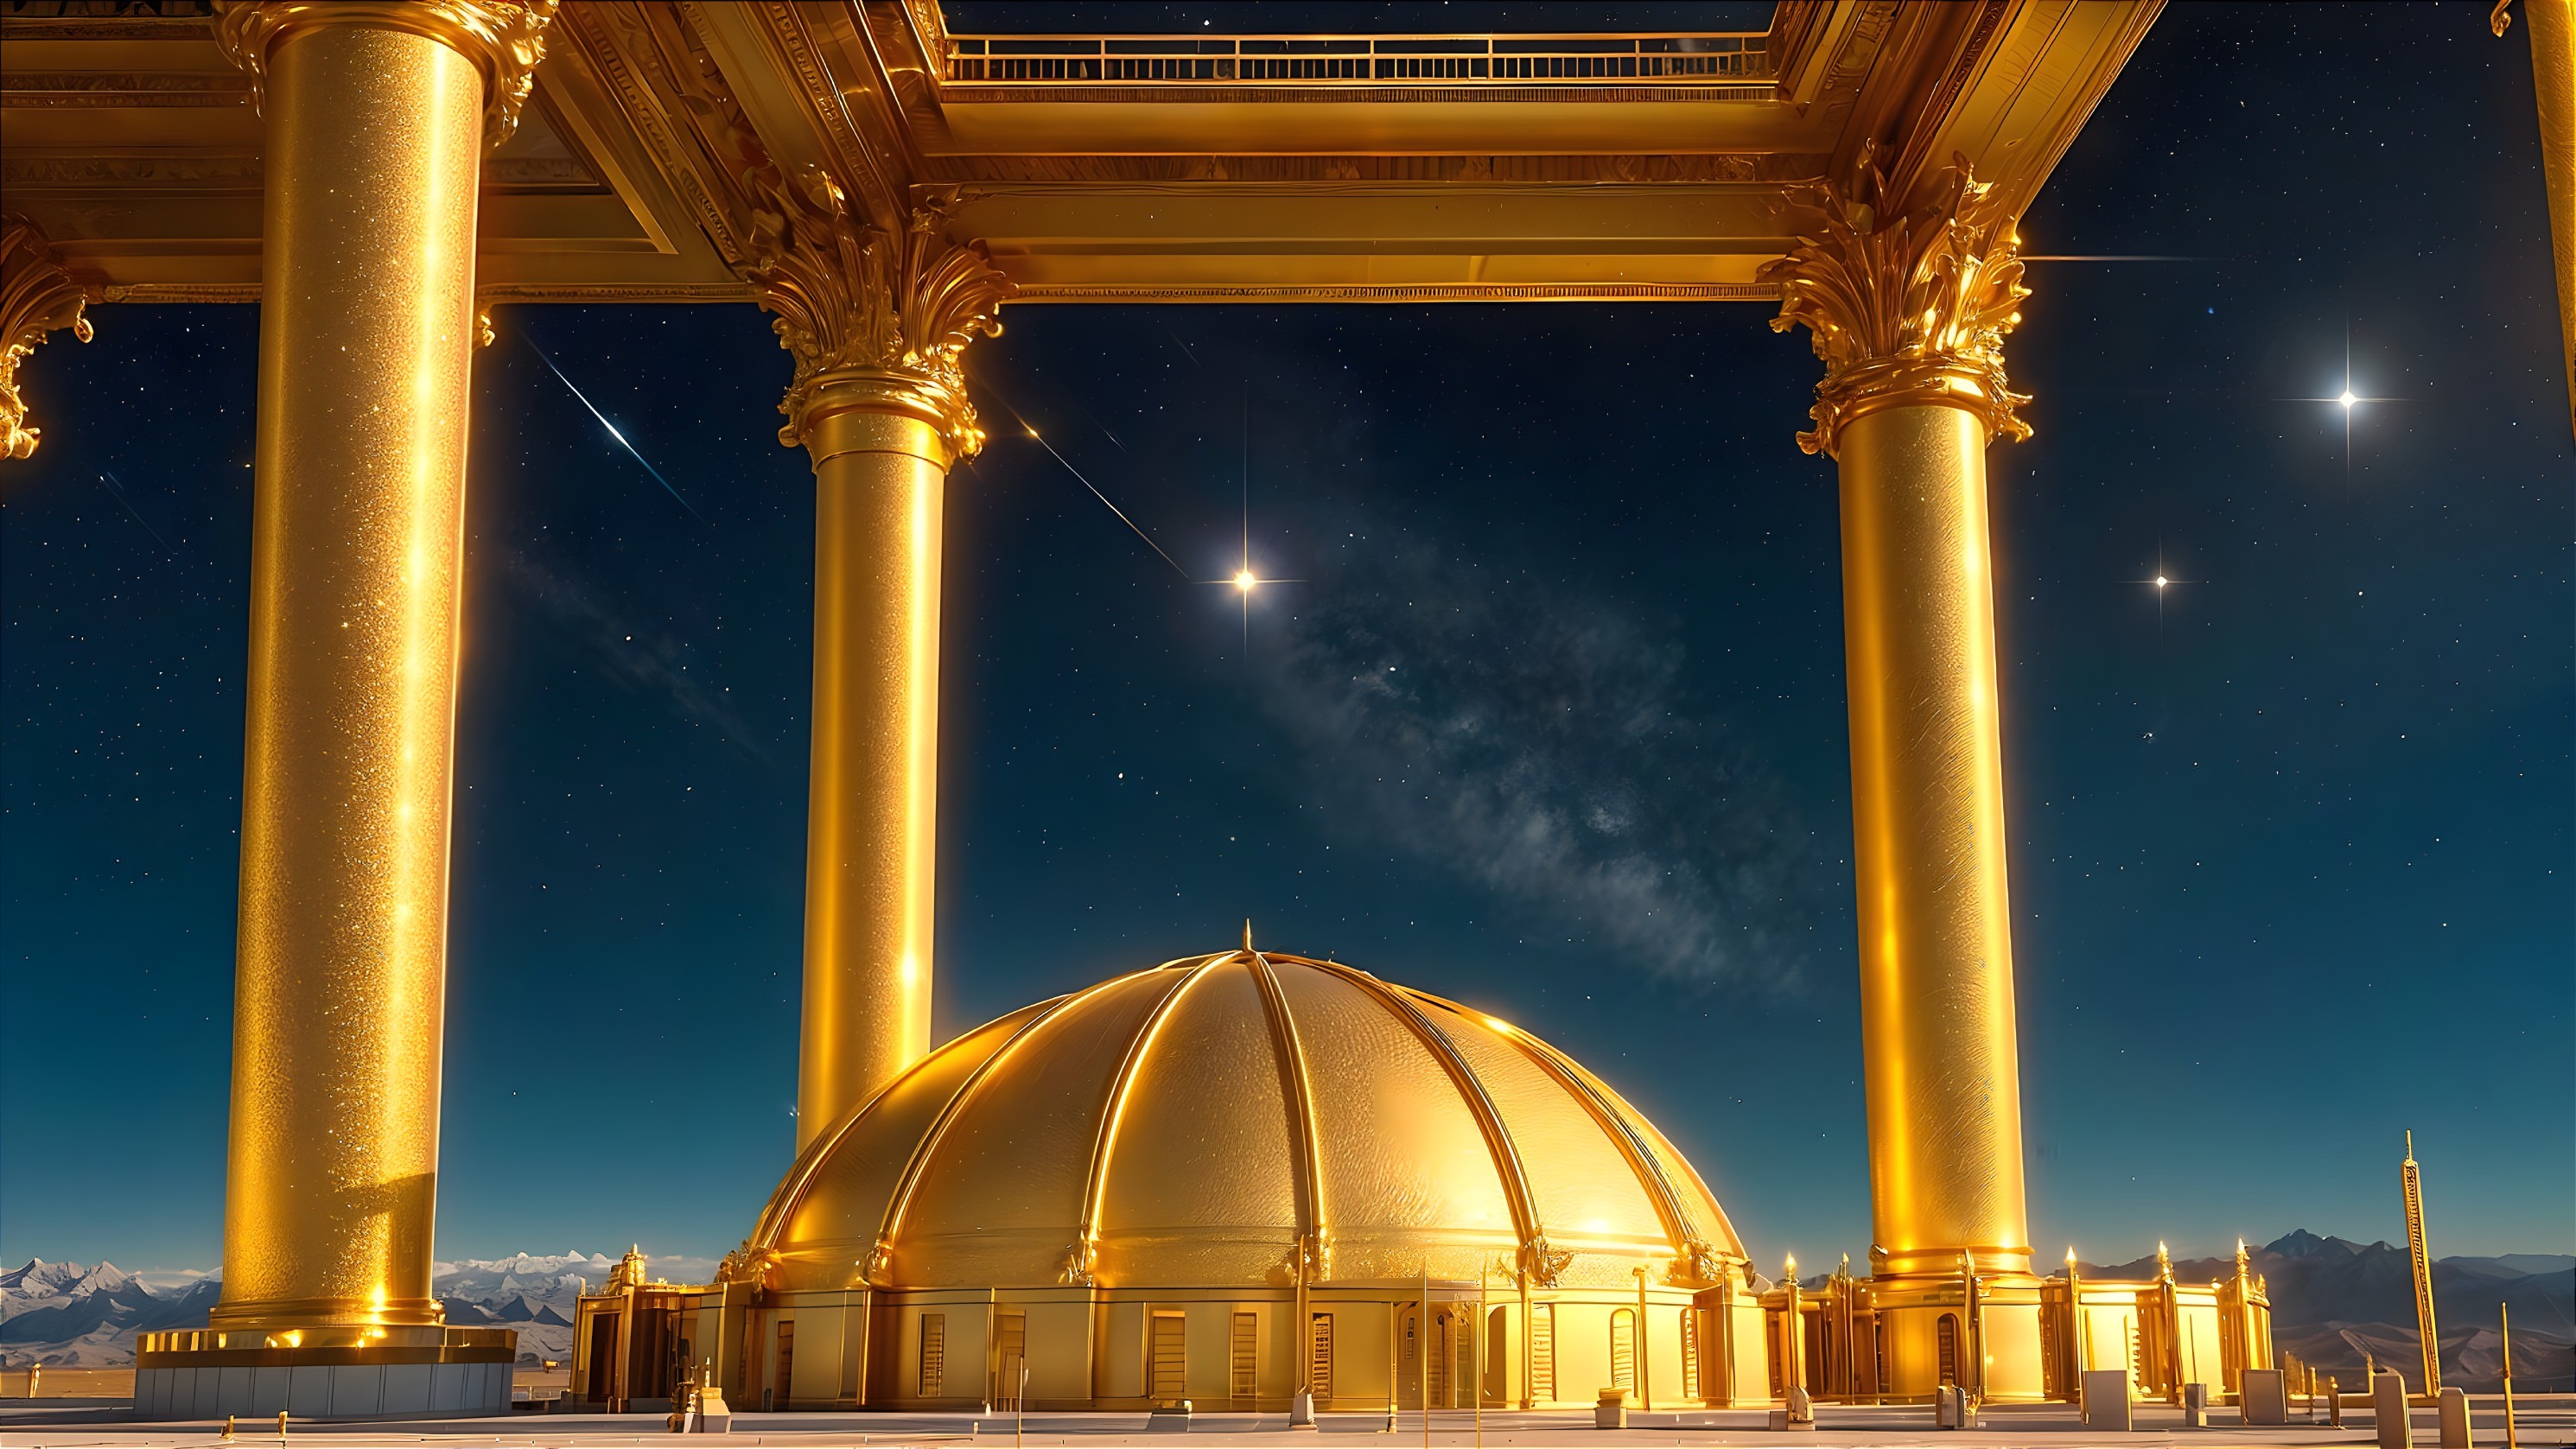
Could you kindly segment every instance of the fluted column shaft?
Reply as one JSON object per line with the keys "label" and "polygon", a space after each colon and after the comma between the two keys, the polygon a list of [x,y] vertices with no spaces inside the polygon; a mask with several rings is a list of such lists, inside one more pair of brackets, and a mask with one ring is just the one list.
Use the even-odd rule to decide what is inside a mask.
{"label": "fluted column shaft", "polygon": [[213,1321],[221,1329],[438,1324],[431,1282],[462,531],[479,171],[497,66],[463,27],[492,18],[474,6],[236,5],[225,14],[224,41],[257,78],[267,127],[264,266],[236,1000],[222,1298]]}

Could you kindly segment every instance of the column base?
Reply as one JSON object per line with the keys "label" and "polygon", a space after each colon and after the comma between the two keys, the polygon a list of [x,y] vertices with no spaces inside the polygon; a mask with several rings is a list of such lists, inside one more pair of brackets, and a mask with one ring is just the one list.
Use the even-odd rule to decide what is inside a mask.
{"label": "column base", "polygon": [[1983,1369],[1970,1359],[1975,1350],[1959,1279],[1876,1277],[1871,1280],[1869,1301],[1875,1308],[1884,1357],[1884,1397],[1891,1401],[1930,1403],[1945,1382],[1980,1389],[1987,1403],[2039,1402],[2047,1396],[2041,1345],[2040,1280],[2028,1274],[1999,1274],[1980,1278]]}
{"label": "column base", "polygon": [[142,1335],[136,1358],[135,1413],[142,1420],[272,1419],[281,1412],[298,1419],[439,1418],[499,1416],[509,1414],[517,1351],[515,1329],[479,1328],[390,1329],[387,1342],[266,1347],[272,1335],[180,1330]]}

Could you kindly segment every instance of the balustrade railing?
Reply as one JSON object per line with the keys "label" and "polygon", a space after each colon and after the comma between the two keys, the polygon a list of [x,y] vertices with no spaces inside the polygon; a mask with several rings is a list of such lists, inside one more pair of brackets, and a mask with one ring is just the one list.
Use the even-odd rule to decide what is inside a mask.
{"label": "balustrade railing", "polygon": [[1771,58],[1762,32],[1671,35],[1363,36],[951,36],[944,77],[948,83],[975,85],[1180,87],[1245,84],[1283,87],[1697,84],[1740,84],[1769,78]]}

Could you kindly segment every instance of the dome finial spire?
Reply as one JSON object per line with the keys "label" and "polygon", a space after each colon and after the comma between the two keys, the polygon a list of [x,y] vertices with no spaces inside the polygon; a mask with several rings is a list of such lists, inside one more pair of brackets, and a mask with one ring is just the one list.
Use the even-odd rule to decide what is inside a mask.
{"label": "dome finial spire", "polygon": [[1251,920],[1247,918],[1244,923],[1242,943],[1242,949],[1247,952],[1254,950]]}

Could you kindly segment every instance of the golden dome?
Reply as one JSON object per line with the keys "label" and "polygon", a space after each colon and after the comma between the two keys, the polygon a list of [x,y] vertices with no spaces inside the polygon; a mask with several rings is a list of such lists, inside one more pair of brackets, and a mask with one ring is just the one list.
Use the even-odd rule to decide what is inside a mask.
{"label": "golden dome", "polygon": [[938,1048],[799,1155],[746,1247],[772,1287],[1276,1286],[1294,1283],[1302,1255],[1310,1282],[1477,1275],[1526,1267],[1537,1284],[1626,1283],[1645,1265],[1660,1283],[1707,1284],[1742,1261],[1742,1246],[1707,1186],[1662,1135],[1608,1087],[1553,1048],[1498,1020],[1341,964],[1246,949],[1174,961],[1001,1017]]}

